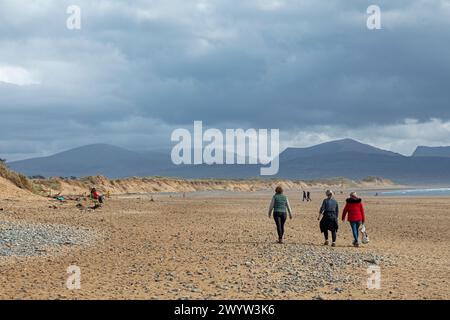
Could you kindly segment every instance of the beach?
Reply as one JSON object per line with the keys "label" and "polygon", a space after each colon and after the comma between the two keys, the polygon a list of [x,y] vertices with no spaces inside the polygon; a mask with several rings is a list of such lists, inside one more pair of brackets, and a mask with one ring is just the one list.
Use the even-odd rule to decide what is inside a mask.
{"label": "beach", "polygon": [[[62,226],[71,230],[71,236],[56,243],[29,243],[37,240],[32,235],[28,241],[30,250],[21,255],[1,255],[0,298],[5,299],[450,299],[450,254],[448,249],[450,220],[448,212],[450,197],[364,197],[370,243],[359,248],[352,247],[350,227],[347,222],[340,222],[336,248],[324,247],[317,220],[317,215],[323,192],[313,192],[311,203],[301,202],[300,192],[287,191],[294,213],[294,218],[287,221],[285,244],[278,245],[274,220],[267,217],[267,210],[272,193],[268,190],[259,192],[195,193],[127,195],[117,195],[110,198],[102,208],[95,210],[79,210],[75,201],[58,202],[42,198],[0,200],[0,232],[4,232],[13,225],[38,225],[42,237],[46,236],[45,226],[59,226],[53,232],[65,232]],[[79,266],[81,273],[80,290],[70,290],[66,287],[68,266]],[[379,266],[381,281],[378,290],[367,285],[367,269],[374,266]],[[336,197],[342,209],[346,195],[338,193]],[[4,253],[8,249],[3,240]]]}

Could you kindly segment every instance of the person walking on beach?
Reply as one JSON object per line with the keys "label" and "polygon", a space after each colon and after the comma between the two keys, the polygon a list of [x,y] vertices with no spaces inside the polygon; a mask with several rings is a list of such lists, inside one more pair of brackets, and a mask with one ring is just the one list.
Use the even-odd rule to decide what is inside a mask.
{"label": "person walking on beach", "polygon": [[310,195],[310,191],[307,191],[307,199],[308,203],[310,201],[312,201]]}
{"label": "person walking on beach", "polygon": [[345,221],[346,216],[348,215],[348,220],[350,223],[354,240],[353,244],[355,247],[359,247],[359,228],[365,221],[365,217],[364,206],[361,198],[359,198],[356,192],[351,192],[349,197],[346,201],[346,205],[343,211],[342,217],[342,221]]}
{"label": "person walking on beach", "polygon": [[277,186],[275,190],[275,194],[272,198],[270,205],[268,215],[270,219],[273,210],[273,215],[276,225],[279,239],[278,241],[281,245],[283,243],[284,229],[284,225],[287,219],[287,213],[289,214],[289,218],[292,219],[292,211],[287,197],[283,194],[283,190],[281,186]]}
{"label": "person walking on beach", "polygon": [[303,191],[303,197],[302,201],[304,202],[306,200],[307,202],[307,196],[306,191]]}
{"label": "person walking on beach", "polygon": [[[339,213],[338,202],[333,198],[334,194],[332,190],[327,190],[326,193],[327,198],[323,200],[321,207],[319,211],[319,215],[318,220],[320,220],[320,230],[324,235],[325,241],[324,245],[329,245],[328,236],[328,231],[330,231],[332,236],[332,247],[335,247],[337,235],[336,235],[338,228],[338,219]],[[320,219],[322,215],[322,219]]]}

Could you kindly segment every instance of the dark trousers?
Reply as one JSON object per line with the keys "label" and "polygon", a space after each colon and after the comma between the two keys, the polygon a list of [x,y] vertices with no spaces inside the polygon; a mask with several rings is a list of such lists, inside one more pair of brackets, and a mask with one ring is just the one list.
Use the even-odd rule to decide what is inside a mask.
{"label": "dark trousers", "polygon": [[[336,236],[336,231],[331,231],[332,238],[332,242],[336,242],[337,234]],[[324,237],[327,242],[328,240],[328,230],[324,232]]]}
{"label": "dark trousers", "polygon": [[277,231],[279,239],[282,239],[284,234],[284,225],[286,221],[287,217],[287,216],[286,212],[274,212],[273,216],[277,227]]}

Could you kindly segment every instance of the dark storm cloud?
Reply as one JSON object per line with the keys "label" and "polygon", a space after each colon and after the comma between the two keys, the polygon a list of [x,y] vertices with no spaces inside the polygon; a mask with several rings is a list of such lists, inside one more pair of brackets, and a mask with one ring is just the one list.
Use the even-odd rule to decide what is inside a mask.
{"label": "dark storm cloud", "polygon": [[[85,143],[102,141],[119,144],[132,148],[167,146],[170,142],[168,137],[173,127],[192,124],[192,120],[202,120],[210,126],[241,126],[282,128],[293,142],[298,130],[320,133],[324,126],[332,126],[329,131],[342,132],[357,128],[360,136],[373,133],[373,129],[399,125],[406,130],[415,126],[416,122],[404,127],[405,119],[414,119],[426,123],[438,118],[443,127],[450,119],[449,99],[450,67],[450,1],[286,1],[278,0],[224,1],[36,1],[7,1],[0,2],[0,75],[0,109],[2,113],[0,120],[1,153],[10,156],[51,152]],[[66,9],[69,4],[80,5],[82,12],[82,30],[72,31],[65,28]],[[366,9],[371,4],[380,5],[382,12],[382,30],[367,30],[366,25]],[[379,144],[390,147],[395,136],[391,137]],[[18,142],[23,148],[14,147]]]}

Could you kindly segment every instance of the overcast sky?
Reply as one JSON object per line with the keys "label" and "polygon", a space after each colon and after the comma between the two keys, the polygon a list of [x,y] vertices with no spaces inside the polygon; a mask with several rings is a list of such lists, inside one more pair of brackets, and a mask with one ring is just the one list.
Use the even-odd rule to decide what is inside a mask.
{"label": "overcast sky", "polygon": [[[89,143],[105,142],[135,150],[171,147],[170,136],[173,129],[182,127],[191,128],[194,120],[201,120],[211,128],[280,128],[284,146],[305,146],[330,140],[348,137],[409,155],[417,145],[450,145],[450,0],[343,1],[293,0],[156,0],[142,1],[70,0],[0,0],[0,157],[12,160],[49,154]],[[381,7],[381,30],[368,30],[366,8],[373,3]],[[81,7],[81,30],[68,30],[66,8],[73,4]]]}

